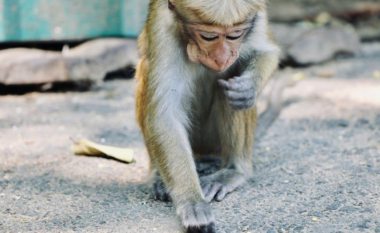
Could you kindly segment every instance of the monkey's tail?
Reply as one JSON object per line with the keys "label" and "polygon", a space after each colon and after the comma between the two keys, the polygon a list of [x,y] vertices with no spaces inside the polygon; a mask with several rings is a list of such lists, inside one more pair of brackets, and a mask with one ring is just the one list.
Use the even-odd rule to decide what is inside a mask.
{"label": "monkey's tail", "polygon": [[284,89],[288,87],[296,85],[299,81],[303,79],[304,77],[303,73],[299,73],[295,75],[285,75],[278,78],[273,85],[268,98],[267,103],[267,107],[264,112],[260,114],[259,118],[258,125],[255,132],[255,140],[260,140],[265,134],[269,128],[278,117],[281,112],[282,108],[282,98]]}

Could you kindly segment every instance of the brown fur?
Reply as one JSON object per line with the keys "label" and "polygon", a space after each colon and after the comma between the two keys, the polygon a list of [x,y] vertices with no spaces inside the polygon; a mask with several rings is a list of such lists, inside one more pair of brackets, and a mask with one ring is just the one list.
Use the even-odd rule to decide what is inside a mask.
{"label": "brown fur", "polygon": [[[186,47],[190,40],[189,36],[183,28],[183,23],[193,20],[191,16],[180,22],[176,21],[179,13],[183,18],[189,6],[195,12],[209,19],[197,18],[204,25],[218,22],[218,18],[212,19],[214,8],[209,12],[202,8],[194,8],[194,4],[203,4],[198,0],[191,5],[188,0],[172,0],[175,12],[169,9],[167,0],[151,0],[147,23],[139,38],[138,45],[141,58],[136,71],[137,88],[136,93],[136,110],[137,120],[141,128],[151,161],[151,169],[155,176],[153,186],[155,198],[163,200],[169,195],[173,201],[183,224],[189,232],[215,232],[214,224],[215,220],[210,207],[207,203],[213,199],[220,201],[230,192],[250,178],[252,174],[252,151],[257,118],[255,106],[238,111],[233,107],[226,91],[217,80],[224,80],[227,86],[233,84],[234,77],[243,77],[248,86],[255,94],[260,92],[278,64],[278,50],[273,41],[269,41],[266,50],[256,54],[251,51],[255,43],[241,42],[241,56],[236,63],[221,74],[189,61]],[[193,155],[205,155],[215,154],[222,157],[222,168],[214,174],[199,178],[196,171]],[[214,25],[227,28],[240,20],[248,22],[247,15],[235,15],[239,5],[233,5],[235,1],[229,0],[232,8],[231,21]],[[262,1],[248,0],[238,0],[261,12],[266,8]],[[207,0],[205,4],[212,4],[211,0]],[[264,24],[267,18],[262,18]],[[215,0],[215,5],[220,0]]]}

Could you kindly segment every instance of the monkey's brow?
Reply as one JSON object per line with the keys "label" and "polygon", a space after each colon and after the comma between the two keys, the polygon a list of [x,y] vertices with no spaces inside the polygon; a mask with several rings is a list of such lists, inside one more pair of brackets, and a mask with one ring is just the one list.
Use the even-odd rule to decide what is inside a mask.
{"label": "monkey's brow", "polygon": [[242,22],[241,22],[234,24],[234,26],[245,25],[243,24],[249,25],[253,25],[255,22],[257,18],[258,14],[257,13],[250,19],[248,19]]}
{"label": "monkey's brow", "polygon": [[235,26],[248,25],[246,26],[253,24],[254,22],[254,18],[255,18],[254,16],[253,20],[246,20],[242,22],[235,23],[233,26]]}

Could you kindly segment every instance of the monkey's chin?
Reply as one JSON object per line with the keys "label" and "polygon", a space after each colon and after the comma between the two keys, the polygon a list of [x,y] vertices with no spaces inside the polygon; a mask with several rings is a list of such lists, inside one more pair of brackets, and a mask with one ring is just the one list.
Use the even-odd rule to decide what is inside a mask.
{"label": "monkey's chin", "polygon": [[213,66],[207,65],[202,63],[202,65],[203,65],[207,68],[213,71],[218,73],[222,73],[228,69],[231,65],[221,67],[219,66]]}

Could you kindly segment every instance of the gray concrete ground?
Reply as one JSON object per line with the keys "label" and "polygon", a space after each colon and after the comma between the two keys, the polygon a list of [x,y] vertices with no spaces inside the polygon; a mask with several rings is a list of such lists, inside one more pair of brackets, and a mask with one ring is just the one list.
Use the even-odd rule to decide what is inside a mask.
{"label": "gray concrete ground", "polygon": [[[148,160],[143,141],[134,117],[134,80],[107,81],[100,89],[82,93],[33,93],[21,96],[0,96],[0,232],[182,232],[172,204],[153,200],[148,188],[143,184],[148,172]],[[218,232],[380,232],[380,79],[374,78],[373,72],[380,69],[380,54],[368,54],[356,58],[331,62],[324,65],[303,69],[307,78],[296,86],[285,91],[284,96],[285,105],[280,117],[256,145],[254,154],[255,168],[254,179],[249,185],[230,194],[223,202],[211,204],[216,216]],[[111,145],[134,148],[137,162],[129,165],[106,159],[75,156],[70,152],[71,139],[85,138]],[[321,72],[332,72],[336,75],[331,78],[318,78]],[[258,105],[262,108],[265,94]],[[281,71],[294,73],[300,70]]]}

